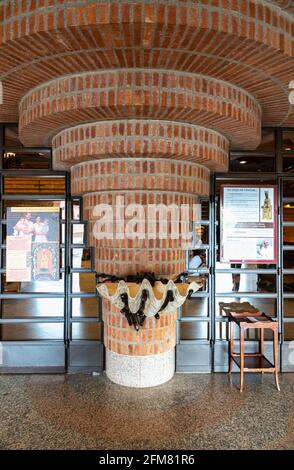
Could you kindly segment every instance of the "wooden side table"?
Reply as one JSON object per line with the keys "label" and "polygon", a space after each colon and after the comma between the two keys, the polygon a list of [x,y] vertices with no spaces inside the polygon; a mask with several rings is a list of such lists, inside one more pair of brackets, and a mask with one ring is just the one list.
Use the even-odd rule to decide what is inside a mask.
{"label": "wooden side table", "polygon": [[[229,315],[230,329],[229,352],[229,374],[231,374],[234,361],[240,370],[240,392],[243,392],[244,380],[244,372],[272,372],[275,376],[275,381],[278,391],[280,391],[278,376],[278,323],[262,312],[253,314],[251,313],[238,313],[230,312]],[[257,329],[260,331],[259,352],[249,354],[245,352],[245,332],[249,329]],[[264,355],[264,329],[268,329],[272,330],[274,335],[273,342],[274,364],[271,363]],[[239,326],[240,330],[240,353],[234,352],[234,326],[235,324]]]}
{"label": "wooden side table", "polygon": [[219,312],[221,317],[224,312],[225,315],[229,315],[231,313],[246,313],[247,315],[252,314],[254,315],[262,313],[260,310],[248,302],[234,302],[228,303],[220,302],[219,305]]}
{"label": "wooden side table", "polygon": [[[241,313],[252,314],[256,315],[261,313],[260,310],[253,305],[248,302],[230,302],[232,303],[219,302],[219,315],[229,317],[230,312],[231,313]],[[220,331],[220,335],[222,338],[222,322],[219,323]],[[227,334],[228,336],[228,332],[227,330]]]}

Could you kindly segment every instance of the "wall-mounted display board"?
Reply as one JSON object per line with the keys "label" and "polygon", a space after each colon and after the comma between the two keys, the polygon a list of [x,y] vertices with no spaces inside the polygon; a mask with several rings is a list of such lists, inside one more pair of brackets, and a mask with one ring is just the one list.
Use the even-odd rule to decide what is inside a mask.
{"label": "wall-mounted display board", "polygon": [[221,262],[232,263],[270,263],[275,264],[277,261],[277,190],[276,186],[272,185],[249,186],[221,185]]}

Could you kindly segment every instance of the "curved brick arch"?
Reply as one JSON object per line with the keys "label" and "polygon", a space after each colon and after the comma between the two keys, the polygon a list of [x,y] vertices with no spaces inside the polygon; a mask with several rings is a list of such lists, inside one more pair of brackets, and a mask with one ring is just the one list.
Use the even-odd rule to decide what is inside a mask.
{"label": "curved brick arch", "polygon": [[[62,74],[98,68],[121,67],[145,67],[156,66],[180,69],[188,69],[187,50],[192,54],[215,54],[216,58],[210,62],[205,58],[204,71],[196,65],[195,71],[226,80],[226,65],[238,64],[238,72],[229,79],[257,96],[263,106],[266,125],[278,125],[283,122],[291,123],[294,118],[287,101],[287,76],[293,69],[293,18],[267,2],[247,0],[229,2],[220,0],[211,3],[182,1],[178,2],[133,2],[87,1],[68,6],[56,0],[46,8],[41,2],[14,2],[15,8],[9,8],[9,3],[2,6],[3,24],[0,34],[2,45],[0,49],[0,67],[4,88],[4,102],[3,113],[11,120],[17,113],[15,97],[19,99],[30,89],[43,81],[60,75],[60,58],[56,57],[55,62],[51,60],[52,54],[78,52],[75,58],[68,57],[64,62]],[[15,80],[18,72],[23,74],[22,86]],[[33,69],[34,61],[44,58],[43,69],[40,63]],[[87,50],[90,46],[97,51],[93,56]],[[22,71],[16,67],[27,64],[27,69]],[[217,57],[228,62],[219,63]],[[160,34],[164,29],[164,37]]]}
{"label": "curved brick arch", "polygon": [[20,139],[29,146],[49,144],[51,137],[61,129],[83,122],[118,118],[133,118],[174,120],[192,123],[215,129],[230,138],[232,145],[241,148],[255,148],[260,141],[261,121],[261,111],[258,102],[247,92],[226,82],[219,81],[209,77],[187,73],[150,70],[127,69],[118,71],[95,72],[62,77],[34,89],[23,98],[20,104]]}
{"label": "curved brick arch", "polygon": [[107,157],[117,158],[128,157],[159,158],[168,158],[180,160],[185,160],[201,164],[215,171],[227,171],[229,143],[225,137],[215,131],[198,126],[168,121],[144,120],[115,120],[81,125],[64,130],[54,137],[52,143],[54,164],[71,164],[99,159]]}

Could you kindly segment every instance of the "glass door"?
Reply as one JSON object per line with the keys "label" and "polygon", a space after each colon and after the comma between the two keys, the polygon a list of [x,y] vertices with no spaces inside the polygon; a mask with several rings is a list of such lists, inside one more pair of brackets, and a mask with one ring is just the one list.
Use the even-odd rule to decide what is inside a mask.
{"label": "glass door", "polygon": [[[66,340],[65,319],[66,279],[65,275],[66,191],[66,174],[30,176],[12,176],[4,171],[1,177],[1,268],[0,316],[1,372],[18,371],[31,371],[36,369],[40,371],[65,372],[65,344]],[[30,256],[36,258],[35,268],[40,271],[32,276],[32,268],[28,268],[26,276],[19,274],[18,259],[7,258],[7,235],[12,243],[19,243],[26,237],[30,238]],[[55,266],[56,276],[46,274],[50,264]],[[20,259],[24,254],[20,251],[15,256]],[[46,249],[50,245],[51,253]],[[33,247],[37,248],[33,255]],[[22,173],[13,171],[19,175]],[[30,234],[26,235],[28,229]]]}
{"label": "glass door", "polygon": [[[0,271],[1,279],[0,302],[0,372],[38,372],[101,371],[103,366],[103,349],[100,305],[96,294],[93,252],[87,244],[87,226],[82,217],[82,202],[80,198],[71,199],[69,191],[70,183],[68,173],[50,171],[28,172],[25,176],[16,171],[12,172],[3,170],[1,178],[1,198],[0,202],[1,218],[1,262]],[[7,257],[7,236],[14,236],[19,242],[27,226],[32,227],[31,244],[31,259],[35,259],[33,266],[34,276],[30,279],[14,278],[12,272],[16,272],[10,257]],[[48,258],[46,253],[47,241],[56,240],[51,223],[50,213],[57,214],[59,235],[56,250],[57,277],[48,279]],[[36,245],[42,248],[36,251]]]}

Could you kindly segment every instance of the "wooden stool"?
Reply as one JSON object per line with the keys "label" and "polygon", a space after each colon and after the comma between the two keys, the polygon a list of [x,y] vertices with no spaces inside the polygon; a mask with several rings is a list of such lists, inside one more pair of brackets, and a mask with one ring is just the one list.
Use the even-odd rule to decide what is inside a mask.
{"label": "wooden stool", "polygon": [[[275,381],[278,391],[280,391],[278,376],[278,323],[262,312],[254,314],[250,313],[238,313],[230,312],[229,315],[230,329],[229,352],[229,374],[231,374],[234,361],[240,369],[240,392],[243,392],[244,378],[244,372],[271,372],[275,374]],[[259,353],[248,354],[244,352],[245,344],[244,345],[245,331],[249,329],[256,329],[260,330]],[[273,342],[274,364],[271,363],[264,355],[264,329],[268,329],[272,330],[274,335]],[[236,323],[240,329],[240,353],[234,353],[234,326]]]}

